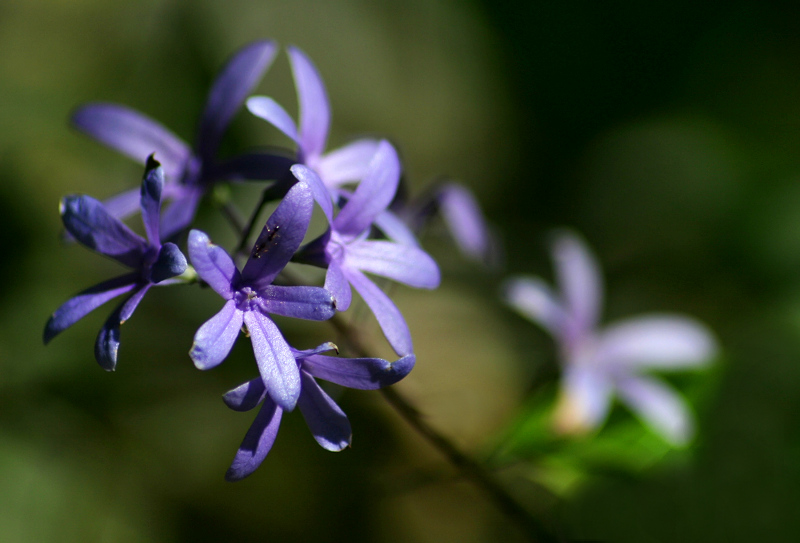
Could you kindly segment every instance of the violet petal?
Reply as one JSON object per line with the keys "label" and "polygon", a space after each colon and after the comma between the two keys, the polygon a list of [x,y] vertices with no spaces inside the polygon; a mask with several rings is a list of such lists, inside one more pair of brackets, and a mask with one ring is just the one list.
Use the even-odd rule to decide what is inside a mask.
{"label": "violet petal", "polygon": [[457,244],[464,253],[475,260],[485,260],[489,252],[490,242],[489,230],[477,201],[471,192],[463,186],[453,183],[448,183],[439,191],[438,198],[439,209],[446,224]]}
{"label": "violet petal", "polygon": [[316,440],[324,449],[335,452],[340,451],[350,446],[352,438],[351,427],[346,415],[341,409],[315,381],[308,373],[301,371],[302,391],[297,404],[312,434]]}
{"label": "violet petal", "polygon": [[160,246],[159,222],[162,192],[164,184],[164,174],[163,169],[157,161],[150,155],[147,160],[145,173],[140,192],[140,201],[142,213],[142,219],[145,229],[147,237],[151,245]]}
{"label": "violet petal", "polygon": [[269,396],[280,406],[287,411],[293,410],[301,391],[300,375],[297,363],[279,329],[269,318],[256,311],[247,311],[244,315],[244,321],[248,329],[254,352],[261,376],[267,388]]}
{"label": "violet petal", "polygon": [[694,431],[692,418],[683,400],[673,391],[656,380],[651,378],[627,377],[618,384],[619,395],[644,422],[673,445],[678,446],[684,445],[692,438]]}
{"label": "violet petal", "polygon": [[274,443],[277,435],[283,410],[267,397],[264,401],[260,410],[246,434],[237,452],[231,465],[225,474],[225,479],[230,482],[241,480],[254,472],[260,465],[266,457]]}
{"label": "violet petal", "polygon": [[374,221],[374,225],[388,238],[393,241],[399,243],[412,246],[419,246],[419,243],[414,233],[396,214],[389,210],[379,213]]}
{"label": "violet petal", "polygon": [[175,196],[163,212],[161,218],[161,231],[162,239],[169,239],[180,232],[187,228],[193,221],[200,202],[204,194],[204,188],[200,186],[181,186],[179,194]]}
{"label": "violet petal", "polygon": [[324,288],[308,286],[282,286],[268,285],[258,291],[258,306],[265,312],[289,317],[320,321],[330,319],[335,313],[334,303],[330,292]]}
{"label": "violet petal", "polygon": [[247,411],[252,409],[262,402],[266,396],[266,388],[262,379],[258,377],[247,382],[229,391],[223,396],[223,400],[226,405],[233,410],[238,411]]}
{"label": "violet petal", "polygon": [[341,268],[338,262],[332,261],[328,266],[325,279],[324,288],[332,294],[337,311],[346,311],[350,306],[352,299],[352,292],[349,282],[343,273]]}
{"label": "violet petal", "polygon": [[307,56],[298,48],[290,46],[287,50],[289,56],[298,95],[298,101],[300,113],[299,126],[300,146],[305,159],[321,155],[325,147],[330,121],[330,109],[327,94],[321,78],[316,68]]}
{"label": "violet petal", "polygon": [[254,96],[247,99],[246,105],[248,110],[254,115],[268,122],[298,144],[300,143],[295,123],[289,114],[272,98],[265,96]]}
{"label": "violet petal", "polygon": [[291,171],[297,180],[306,183],[310,188],[314,198],[323,211],[330,225],[333,219],[333,204],[331,195],[328,189],[319,177],[316,172],[302,164],[297,164],[291,167]]}
{"label": "violet petal", "polygon": [[194,337],[194,342],[189,353],[196,367],[202,370],[206,370],[214,367],[221,363],[228,355],[238,337],[243,321],[243,312],[237,308],[234,300],[228,300],[221,310],[199,328]]}
{"label": "violet petal", "polygon": [[566,313],[560,302],[547,284],[538,277],[520,277],[506,281],[503,288],[503,297],[507,303],[525,317],[537,323],[557,338],[565,338],[563,334],[567,320]]}
{"label": "violet petal", "polygon": [[586,333],[597,325],[603,297],[600,269],[590,250],[577,235],[567,232],[556,235],[553,244],[553,255],[558,283],[561,292],[571,321],[569,326],[576,337]]}
{"label": "violet petal", "polygon": [[187,262],[185,257],[178,247],[174,243],[168,242],[161,246],[156,262],[152,265],[150,273],[150,278],[153,283],[159,283],[167,279],[180,275],[186,271],[187,267]]}
{"label": "violet petal", "polygon": [[193,230],[189,232],[188,243],[188,251],[190,260],[200,278],[225,299],[231,299],[233,295],[233,285],[239,284],[239,273],[234,262],[225,250],[218,246],[213,244],[205,233],[199,230]]}
{"label": "violet petal", "polygon": [[393,362],[378,358],[343,358],[318,354],[307,357],[302,360],[301,367],[311,375],[345,387],[364,390],[373,390],[394,384],[402,379],[413,369],[415,362],[415,355],[408,355]]}
{"label": "violet petal", "polygon": [[413,287],[432,289],[438,287],[440,280],[440,272],[437,264],[427,253],[417,247],[386,241],[363,240],[354,242],[348,245],[345,252],[345,266],[392,279]]}
{"label": "violet petal", "polygon": [[366,174],[371,161],[377,149],[379,140],[371,139],[360,139],[327,153],[319,158],[314,167],[325,184],[329,189],[337,187],[343,184],[360,181]]}
{"label": "violet petal", "polygon": [[149,288],[151,284],[145,284],[136,290],[121,304],[115,309],[106,321],[97,336],[95,346],[95,356],[98,363],[101,367],[107,371],[114,371],[116,367],[119,347],[120,343],[120,326],[129,319]]}

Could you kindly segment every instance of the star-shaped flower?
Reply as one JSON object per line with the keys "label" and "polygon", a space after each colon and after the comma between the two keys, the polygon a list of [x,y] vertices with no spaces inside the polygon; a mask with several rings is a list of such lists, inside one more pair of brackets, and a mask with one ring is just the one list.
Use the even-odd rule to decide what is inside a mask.
{"label": "star-shaped flower", "polygon": [[201,369],[209,369],[221,363],[227,357],[244,323],[250,337],[261,376],[273,401],[287,411],[293,409],[300,395],[301,381],[296,362],[286,341],[268,314],[273,314],[312,320],[327,320],[336,312],[330,292],[322,288],[306,286],[276,286],[271,283],[290,260],[302,241],[310,221],[314,202],[310,188],[304,183],[297,183],[288,193],[267,222],[256,242],[250,256],[240,273],[230,256],[221,248],[212,244],[206,234],[198,230],[192,230],[189,235],[188,251],[190,259],[200,278],[226,300],[222,310],[200,327],[196,333],[190,355],[196,366]]}
{"label": "star-shaped flower", "polygon": [[[221,179],[278,179],[286,175],[293,161],[287,157],[260,153],[243,154],[219,163],[216,154],[223,135],[234,115],[273,61],[277,46],[271,41],[257,41],[239,50],[224,67],[212,85],[200,122],[194,149],[158,122],[136,111],[121,105],[106,103],[93,103],[82,106],[72,115],[72,123],[76,128],[104,144],[119,151],[135,160],[143,162],[148,155],[155,152],[164,165],[167,181],[164,191],[164,197],[173,201],[164,213],[162,228],[165,239],[187,227],[193,219],[200,200],[212,182]],[[136,191],[126,191],[106,201],[106,208],[116,217],[125,217],[136,211]]]}
{"label": "star-shaped flower", "polygon": [[585,431],[601,425],[606,417],[614,394],[618,395],[643,421],[673,445],[682,445],[689,441],[694,433],[692,419],[684,402],[678,395],[659,380],[646,374],[650,370],[670,370],[703,366],[716,352],[715,340],[705,326],[685,316],[653,315],[637,317],[598,329],[598,320],[601,308],[602,290],[599,267],[586,246],[574,235],[562,234],[555,240],[553,253],[560,294],[554,293],[540,278],[530,277],[512,279],[506,284],[505,299],[512,307],[547,330],[558,343],[563,370],[561,386],[561,400],[556,413],[556,428],[568,433]]}
{"label": "star-shaped flower", "polygon": [[60,210],[63,222],[67,230],[78,242],[99,253],[112,258],[135,271],[87,289],[69,300],[56,310],[46,324],[43,342],[47,343],[58,334],[107,301],[126,293],[131,293],[112,313],[98,335],[95,347],[95,355],[98,362],[103,368],[110,371],[115,369],[120,338],[120,326],[128,320],[145,294],[151,286],[183,273],[187,267],[186,259],[177,246],[172,243],[161,244],[159,218],[164,175],[163,168],[150,156],[148,160],[140,192],[140,204],[147,240],[136,234],[114,216],[98,201],[86,195],[65,197],[61,203]]}
{"label": "star-shaped flower", "polygon": [[[406,356],[392,363],[378,358],[341,358],[319,354],[336,348],[333,344],[328,343],[307,351],[292,350],[301,378],[301,391],[297,404],[308,426],[318,443],[324,448],[331,451],[341,451],[351,444],[351,426],[345,414],[323,389],[315,381],[315,376],[348,388],[371,390],[394,384],[407,375],[416,363],[414,355]],[[228,392],[224,397],[225,403],[232,409],[239,411],[251,410],[261,403],[261,408],[246,435],[226,475],[228,481],[237,481],[249,475],[258,468],[269,452],[276,438],[284,408],[273,401],[262,379],[256,378]]]}
{"label": "star-shaped flower", "polygon": [[413,350],[409,329],[400,311],[387,295],[366,276],[364,272],[386,277],[413,287],[433,289],[439,285],[440,273],[437,264],[430,256],[417,246],[389,241],[368,239],[375,217],[384,212],[394,196],[399,181],[400,165],[396,152],[389,142],[381,141],[362,180],[336,216],[333,216],[333,207],[322,182],[314,171],[302,165],[292,166],[292,172],[298,179],[311,187],[330,224],[329,228],[324,234],[301,249],[297,256],[298,261],[327,268],[324,286],[333,294],[338,310],[345,311],[351,303],[351,285],[360,295],[376,317],[388,341],[398,355],[403,356],[411,354]]}

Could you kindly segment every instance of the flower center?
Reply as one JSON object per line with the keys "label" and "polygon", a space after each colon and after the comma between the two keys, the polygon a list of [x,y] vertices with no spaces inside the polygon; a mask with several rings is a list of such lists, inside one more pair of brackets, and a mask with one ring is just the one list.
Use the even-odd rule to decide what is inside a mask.
{"label": "flower center", "polygon": [[257,294],[254,290],[249,287],[245,287],[234,293],[234,299],[237,309],[244,311],[255,310]]}

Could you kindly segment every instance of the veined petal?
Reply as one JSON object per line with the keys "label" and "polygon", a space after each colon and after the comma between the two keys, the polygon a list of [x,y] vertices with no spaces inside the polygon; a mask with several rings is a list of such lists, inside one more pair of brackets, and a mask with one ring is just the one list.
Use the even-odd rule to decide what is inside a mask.
{"label": "veined petal", "polygon": [[300,114],[299,128],[300,146],[305,159],[321,155],[325,147],[330,121],[330,109],[327,94],[321,77],[310,59],[298,48],[291,46],[287,48],[297,91]]}
{"label": "veined petal", "polygon": [[147,160],[145,173],[140,192],[140,201],[142,213],[142,218],[148,240],[153,245],[160,245],[160,239],[159,228],[161,199],[164,182],[164,174],[163,169],[157,161],[150,155]]}
{"label": "veined petal", "polygon": [[268,285],[258,291],[258,306],[265,312],[289,317],[320,321],[330,319],[335,313],[334,303],[330,292],[324,288],[308,286],[282,286]]}
{"label": "veined petal", "polygon": [[399,181],[401,170],[399,158],[394,148],[389,142],[382,140],[378,146],[366,174],[351,197],[333,221],[333,229],[345,235],[359,235],[368,228],[379,214],[386,210],[395,195]]}
{"label": "veined petal", "polygon": [[310,188],[314,198],[323,211],[330,225],[333,219],[333,206],[331,194],[328,189],[317,174],[312,170],[304,165],[300,164],[295,164],[291,169],[292,173],[298,181],[306,183]]}
{"label": "veined petal", "polygon": [[71,235],[84,245],[102,254],[109,256],[131,268],[138,270],[147,247],[146,241],[132,231],[118,219],[110,215],[98,200],[85,196],[69,196],[62,199],[60,210],[64,225]]}
{"label": "veined petal", "polygon": [[396,306],[384,292],[358,270],[348,268],[343,270],[345,276],[363,299],[375,316],[388,342],[399,356],[409,355],[413,353],[412,341],[409,329],[402,315]]}
{"label": "veined petal", "polygon": [[293,141],[298,144],[300,143],[295,123],[289,114],[272,98],[265,96],[254,96],[247,99],[246,104],[248,110],[254,115],[268,122],[287,136]]}
{"label": "veined petal", "polygon": [[291,157],[267,153],[246,153],[226,160],[213,169],[214,178],[237,181],[242,180],[280,180],[289,174],[290,167],[295,163],[295,159]]}
{"label": "veined petal", "polygon": [[239,448],[231,465],[225,474],[225,479],[230,482],[241,480],[255,471],[263,461],[273,446],[278,431],[283,410],[268,397],[264,399],[263,404]]}
{"label": "veined petal", "polygon": [[277,327],[269,318],[256,311],[247,311],[243,318],[249,332],[259,370],[269,395],[279,406],[288,411],[293,410],[300,394],[301,386],[299,370],[295,359],[286,341]]}
{"label": "veined petal", "polygon": [[98,363],[101,367],[107,371],[114,371],[117,363],[118,351],[120,343],[120,326],[129,319],[149,288],[151,284],[145,284],[136,290],[121,304],[112,313],[106,321],[98,334],[95,345],[95,356]]}
{"label": "veined petal", "polygon": [[301,371],[302,391],[297,403],[309,429],[316,440],[324,449],[335,452],[340,451],[350,446],[352,438],[351,427],[346,415],[339,407],[315,381],[308,373]]}
{"label": "veined petal", "polygon": [[328,188],[335,188],[343,184],[360,181],[366,174],[371,161],[378,147],[379,140],[373,139],[360,139],[325,154],[320,157],[314,166],[320,177]]}
{"label": "veined petal", "polygon": [[194,186],[190,187],[181,187],[181,189],[162,213],[160,230],[161,230],[162,239],[169,239],[189,226],[194,219],[198,207],[204,193],[204,188],[199,186]]}
{"label": "veined petal", "polygon": [[489,252],[490,244],[489,230],[480,208],[473,194],[467,188],[455,183],[448,183],[439,190],[438,197],[438,204],[444,221],[460,249],[468,256],[476,260],[485,260]]}
{"label": "veined petal", "polygon": [[233,297],[233,285],[240,282],[239,273],[234,262],[225,250],[218,246],[213,244],[205,233],[199,230],[192,230],[189,235],[188,242],[188,251],[190,260],[201,279],[207,283],[222,297],[229,300]]}
{"label": "veined petal", "polygon": [[620,396],[642,420],[646,424],[672,444],[676,446],[682,446],[690,441],[694,432],[693,420],[684,402],[679,395],[653,378],[629,377],[618,383],[618,391]]}
{"label": "veined petal", "polygon": [[538,277],[519,277],[505,282],[503,289],[503,297],[507,304],[529,319],[540,325],[557,338],[562,338],[567,319],[564,309],[547,284]]}
{"label": "veined petal", "polygon": [[350,306],[352,299],[352,292],[349,282],[343,273],[341,268],[338,262],[332,261],[328,266],[324,284],[324,288],[332,294],[337,311],[346,311]]}
{"label": "veined petal", "polygon": [[218,365],[226,358],[233,346],[239,334],[243,321],[243,312],[236,308],[234,300],[229,300],[217,314],[203,324],[195,334],[193,344],[189,354],[198,369],[205,370],[212,368]]}
{"label": "veined petal", "polygon": [[43,340],[46,345],[58,334],[104,303],[133,289],[136,285],[138,274],[133,273],[109,280],[84,290],[60,306],[49,319],[44,329]]}
{"label": "veined petal", "polygon": [[276,46],[273,41],[261,40],[248,45],[237,51],[225,65],[215,80],[209,93],[199,129],[196,147],[200,156],[205,160],[213,159],[223,134],[237,110],[239,109],[247,96],[258,83],[271,64],[276,54]]}
{"label": "veined petal", "polygon": [[601,280],[600,269],[594,257],[588,248],[577,235],[568,232],[558,234],[555,238],[553,244],[553,256],[555,263],[557,279],[570,320],[571,334],[578,337],[593,329],[597,324],[601,307],[603,294]]}
{"label": "veined petal", "polygon": [[247,411],[252,409],[262,402],[265,398],[267,393],[266,388],[262,379],[258,377],[247,382],[227,392],[223,397],[224,403],[230,408],[236,411]]}
{"label": "veined petal", "polygon": [[258,291],[270,284],[290,260],[302,242],[309,224],[313,209],[313,196],[310,188],[306,183],[299,182],[292,187],[267,221],[253,248],[251,254],[242,271],[242,280]]}
{"label": "veined petal", "polygon": [[318,354],[304,358],[301,363],[301,368],[312,376],[332,382],[345,387],[364,390],[373,390],[394,384],[402,379],[413,369],[415,362],[415,355],[408,355],[393,362],[378,358],[343,358]]}
{"label": "veined petal", "polygon": [[386,237],[395,242],[407,245],[418,247],[419,243],[412,229],[401,220],[396,214],[389,210],[379,213],[373,223]]}
{"label": "veined petal", "polygon": [[386,241],[362,240],[348,244],[345,253],[345,266],[392,279],[413,287],[432,289],[438,287],[440,280],[440,272],[437,264],[427,253],[417,247]]}
{"label": "veined petal", "polygon": [[674,369],[705,365],[716,352],[716,344],[711,333],[704,325],[688,317],[661,315],[652,315],[629,319],[608,327],[600,334],[596,356],[598,363],[613,367]]}
{"label": "veined petal", "polygon": [[612,384],[606,373],[590,368],[574,365],[566,368],[562,377],[561,390],[561,397],[555,413],[555,426],[558,431],[569,434],[578,434],[587,432],[597,427],[603,423],[608,413],[611,404]]}

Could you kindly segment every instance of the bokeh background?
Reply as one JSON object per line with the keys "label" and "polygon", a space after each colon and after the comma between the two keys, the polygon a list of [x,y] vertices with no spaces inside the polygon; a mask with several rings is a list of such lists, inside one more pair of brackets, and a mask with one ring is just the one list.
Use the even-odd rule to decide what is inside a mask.
{"label": "bokeh background", "polygon": [[[336,455],[318,448],[297,413],[285,417],[276,445],[259,471],[243,482],[228,485],[222,477],[252,417],[226,410],[219,395],[256,372],[249,345],[241,340],[225,365],[203,374],[187,358],[193,332],[220,307],[215,294],[197,289],[165,289],[148,296],[124,329],[118,371],[106,374],[93,362],[92,341],[111,307],[100,309],[43,347],[40,333],[49,314],[72,294],[120,271],[115,263],[61,242],[57,201],[77,191],[102,198],[138,184],[142,168],[68,128],[70,110],[86,101],[117,101],[145,112],[190,141],[213,74],[233,51],[251,40],[268,37],[304,48],[324,75],[333,108],[332,147],[364,134],[388,135],[401,149],[413,193],[444,175],[459,179],[477,194],[502,243],[506,267],[488,270],[461,258],[435,223],[425,243],[446,273],[442,287],[434,293],[398,288],[394,291],[414,333],[419,365],[399,387],[441,431],[477,457],[493,459],[511,435],[519,447],[496,464],[498,474],[518,498],[572,539],[611,541],[800,541],[800,279],[800,10],[788,1],[666,2],[371,0],[309,1],[7,0],[0,4],[0,420],[0,541],[514,541],[521,535],[480,493],[463,481],[373,393],[340,390],[338,399],[354,427],[354,447]],[[573,444],[554,446],[533,433],[558,373],[552,343],[544,334],[503,307],[497,296],[501,278],[513,273],[552,274],[547,249],[547,232],[562,226],[574,227],[592,244],[606,271],[608,320],[649,311],[690,313],[710,325],[724,350],[710,372],[671,378],[697,411],[699,436],[688,450],[672,451],[617,405],[606,428]],[[224,153],[256,145],[290,143],[243,111],[225,138]],[[282,54],[257,89],[297,111],[288,63]],[[331,338],[324,325],[286,322],[286,334],[300,347]],[[207,208],[198,220],[224,240],[225,225]],[[233,188],[242,206],[258,193],[259,185]]]}

